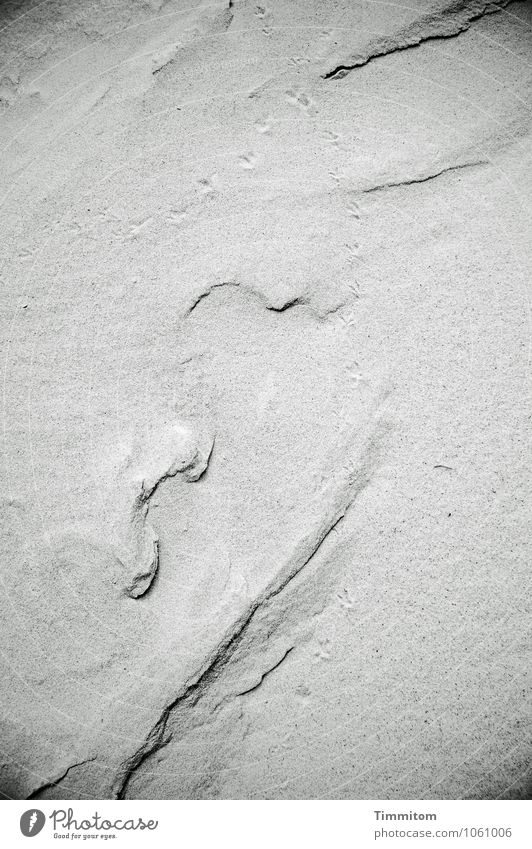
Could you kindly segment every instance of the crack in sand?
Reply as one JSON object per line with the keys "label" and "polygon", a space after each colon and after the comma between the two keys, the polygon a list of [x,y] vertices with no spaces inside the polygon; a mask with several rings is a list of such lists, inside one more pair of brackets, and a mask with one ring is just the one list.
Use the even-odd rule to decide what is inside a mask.
{"label": "crack in sand", "polygon": [[[166,706],[141,747],[121,765],[114,784],[113,798],[125,799],[128,786],[134,774],[143,763],[171,739],[166,733],[170,717],[179,705],[208,686],[216,670],[227,663],[257,611],[281,593],[306,566],[318,552],[327,538],[343,519],[357,496],[367,484],[374,461],[376,446],[374,434],[362,440],[352,461],[341,470],[342,481],[333,480],[329,486],[336,487],[329,510],[316,528],[299,542],[290,558],[265,589],[248,607],[209,656],[195,680],[185,686],[175,699]],[[320,492],[320,501],[324,494]]]}
{"label": "crack in sand", "polygon": [[456,0],[442,9],[439,14],[428,14],[411,23],[395,36],[378,39],[368,46],[366,53],[345,64],[338,65],[330,71],[321,76],[324,80],[341,79],[357,68],[363,67],[375,59],[380,58],[417,47],[430,41],[450,39],[456,37],[470,28],[471,24],[488,15],[503,11],[511,2],[521,2],[521,0],[499,0],[499,2],[482,2],[467,0]]}
{"label": "crack in sand", "polygon": [[391,181],[373,186],[361,191],[367,194],[398,187],[407,186],[425,183],[437,178],[444,174],[477,166],[489,164],[487,160],[479,160],[445,167],[433,173],[428,175],[395,181]]}
{"label": "crack in sand", "polygon": [[308,299],[302,295],[298,295],[290,298],[280,303],[273,303],[266,298],[262,293],[258,292],[252,287],[241,283],[235,280],[230,280],[215,283],[206,290],[202,291],[193,301],[189,307],[186,314],[187,318],[194,311],[201,301],[208,297],[215,291],[222,288],[231,287],[250,295],[258,300],[260,304],[270,311],[279,312],[283,312],[295,306],[304,306],[308,307],[316,318],[324,318],[323,314],[318,314],[311,306]]}
{"label": "crack in sand", "polygon": [[96,756],[72,764],[63,772],[57,777],[39,787],[26,797],[27,800],[38,799],[40,798],[40,794],[47,790],[55,787],[61,783],[68,775],[72,769],[83,766],[96,760]]}
{"label": "crack in sand", "polygon": [[261,686],[265,679],[269,677],[284,661],[288,655],[292,652],[295,646],[292,646],[287,649],[278,661],[261,675],[257,683],[248,688],[247,689],[235,694],[235,697],[241,697],[255,691]]}

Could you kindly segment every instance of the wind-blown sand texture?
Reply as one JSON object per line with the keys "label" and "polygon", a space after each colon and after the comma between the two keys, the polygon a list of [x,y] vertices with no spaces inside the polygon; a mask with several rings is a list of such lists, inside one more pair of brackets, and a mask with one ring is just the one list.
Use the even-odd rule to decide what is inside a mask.
{"label": "wind-blown sand texture", "polygon": [[360,0],[225,0],[209,3],[190,0],[14,0],[0,6],[1,284],[3,451],[1,503],[1,794],[6,798],[334,798],[525,798],[530,789],[530,372],[532,4],[521,0],[416,0],[394,3]]}

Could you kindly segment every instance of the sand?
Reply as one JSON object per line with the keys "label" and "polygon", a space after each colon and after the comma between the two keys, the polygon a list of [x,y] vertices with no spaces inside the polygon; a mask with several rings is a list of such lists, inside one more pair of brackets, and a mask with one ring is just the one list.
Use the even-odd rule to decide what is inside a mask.
{"label": "sand", "polygon": [[524,799],[530,792],[530,362],[532,5],[528,2],[414,0],[405,5],[344,0],[237,0],[210,3],[176,0],[17,1],[0,8],[1,288],[3,427],[0,626],[2,653],[0,793],[4,798],[373,799]]}

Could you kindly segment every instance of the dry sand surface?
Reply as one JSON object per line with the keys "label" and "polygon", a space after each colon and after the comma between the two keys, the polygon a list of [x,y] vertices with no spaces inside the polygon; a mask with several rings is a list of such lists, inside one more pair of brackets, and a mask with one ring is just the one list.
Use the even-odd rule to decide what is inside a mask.
{"label": "dry sand surface", "polygon": [[530,791],[530,421],[530,372],[532,3],[519,0],[260,0],[42,0],[11,0],[0,5],[1,272],[2,387],[0,791],[5,798],[523,799]]}

